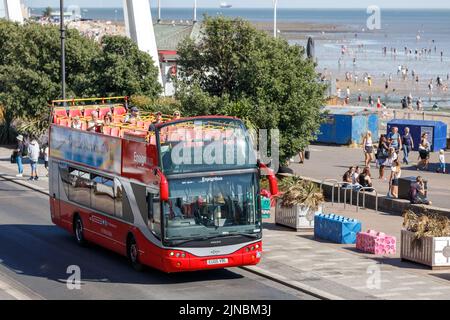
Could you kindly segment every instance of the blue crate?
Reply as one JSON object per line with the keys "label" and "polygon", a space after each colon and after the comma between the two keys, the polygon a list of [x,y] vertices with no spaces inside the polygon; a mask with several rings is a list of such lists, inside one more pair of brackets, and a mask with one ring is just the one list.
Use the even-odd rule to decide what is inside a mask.
{"label": "blue crate", "polygon": [[314,219],[314,236],[321,239],[330,241],[335,243],[344,244],[356,244],[356,236],[358,232],[361,232],[361,224],[358,220],[332,214],[317,214]]}

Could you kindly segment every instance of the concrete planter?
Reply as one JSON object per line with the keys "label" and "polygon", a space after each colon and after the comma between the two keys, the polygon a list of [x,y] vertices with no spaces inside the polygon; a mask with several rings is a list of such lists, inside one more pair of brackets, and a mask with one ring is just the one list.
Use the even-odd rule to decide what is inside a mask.
{"label": "concrete planter", "polygon": [[402,230],[401,233],[401,259],[411,261],[429,266],[433,269],[450,269],[450,237],[427,237],[419,240],[415,240],[413,232]]}
{"label": "concrete planter", "polygon": [[316,214],[324,212],[322,205],[317,212],[312,211],[309,207],[298,205],[291,207],[281,207],[281,199],[278,199],[276,204],[275,217],[275,223],[281,225],[297,230],[308,229],[314,229],[314,218]]}

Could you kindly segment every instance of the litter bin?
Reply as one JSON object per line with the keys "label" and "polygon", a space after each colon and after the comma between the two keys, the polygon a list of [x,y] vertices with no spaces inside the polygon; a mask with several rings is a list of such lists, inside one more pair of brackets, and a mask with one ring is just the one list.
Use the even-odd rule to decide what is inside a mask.
{"label": "litter bin", "polygon": [[[416,177],[405,177],[403,178],[399,178],[399,186],[398,195],[399,199],[403,199],[410,200],[410,193],[411,185],[416,182]],[[425,192],[428,189],[427,182],[428,181],[424,179]]]}

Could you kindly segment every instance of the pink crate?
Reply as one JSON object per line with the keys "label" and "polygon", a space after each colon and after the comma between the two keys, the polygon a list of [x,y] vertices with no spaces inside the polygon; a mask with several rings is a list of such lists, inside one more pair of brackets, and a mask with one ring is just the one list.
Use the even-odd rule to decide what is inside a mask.
{"label": "pink crate", "polygon": [[396,237],[387,235],[381,232],[377,232],[373,230],[369,230],[366,232],[359,232],[357,235],[356,248],[361,251],[378,255],[390,255],[396,253]]}

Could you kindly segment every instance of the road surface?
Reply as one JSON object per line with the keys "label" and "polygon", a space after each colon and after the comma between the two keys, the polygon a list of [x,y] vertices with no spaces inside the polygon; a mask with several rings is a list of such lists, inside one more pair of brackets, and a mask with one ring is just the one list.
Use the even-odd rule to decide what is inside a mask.
{"label": "road surface", "polygon": [[[51,222],[49,210],[48,198],[44,195],[0,178],[0,299],[97,299],[186,299],[197,300],[220,299],[228,300],[263,299],[316,299],[311,296],[238,268],[179,274],[165,274],[157,270],[147,269],[141,273],[134,271],[128,264],[126,258],[91,244],[87,249],[79,247],[71,235],[55,226]],[[68,290],[66,281],[69,276],[66,272],[68,267],[73,265],[79,266],[81,271],[81,289]]]}

